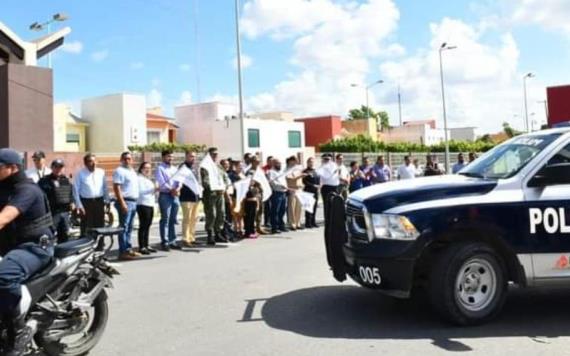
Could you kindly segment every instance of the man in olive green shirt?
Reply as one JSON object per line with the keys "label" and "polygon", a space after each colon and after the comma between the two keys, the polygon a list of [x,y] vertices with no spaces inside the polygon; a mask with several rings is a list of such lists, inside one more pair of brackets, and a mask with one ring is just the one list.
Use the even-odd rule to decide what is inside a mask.
{"label": "man in olive green shirt", "polygon": [[216,148],[213,147],[208,149],[208,152],[200,165],[200,172],[202,184],[204,189],[203,194],[203,202],[206,219],[206,226],[208,245],[214,245],[218,242],[227,242],[227,240],[223,235],[224,211],[225,202],[224,201],[224,194],[229,183],[227,179],[227,176],[217,162],[218,152]]}

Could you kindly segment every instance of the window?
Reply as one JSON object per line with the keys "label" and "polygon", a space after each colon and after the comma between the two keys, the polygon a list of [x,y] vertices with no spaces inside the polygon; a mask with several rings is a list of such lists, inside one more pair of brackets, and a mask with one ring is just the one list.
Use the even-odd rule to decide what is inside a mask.
{"label": "window", "polygon": [[80,141],[80,135],[77,133],[70,133],[66,134],[66,142],[69,143],[79,143]]}
{"label": "window", "polygon": [[289,130],[288,135],[289,148],[300,148],[301,146],[301,132],[299,131],[290,131]]}
{"label": "window", "polygon": [[259,133],[259,129],[248,129],[248,144],[249,148],[259,148],[260,146],[260,140]]}
{"label": "window", "polygon": [[150,131],[148,132],[147,133],[147,144],[160,143],[160,132]]}

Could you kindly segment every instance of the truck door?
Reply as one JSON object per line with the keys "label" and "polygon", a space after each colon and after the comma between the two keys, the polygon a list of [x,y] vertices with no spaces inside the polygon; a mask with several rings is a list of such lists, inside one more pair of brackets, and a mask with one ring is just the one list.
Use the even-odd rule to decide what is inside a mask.
{"label": "truck door", "polygon": [[523,187],[526,201],[525,208],[527,212],[524,220],[527,225],[526,233],[529,240],[530,252],[534,270],[535,282],[556,282],[565,280],[570,277],[570,144],[568,144],[548,158],[545,163],[527,182]]}

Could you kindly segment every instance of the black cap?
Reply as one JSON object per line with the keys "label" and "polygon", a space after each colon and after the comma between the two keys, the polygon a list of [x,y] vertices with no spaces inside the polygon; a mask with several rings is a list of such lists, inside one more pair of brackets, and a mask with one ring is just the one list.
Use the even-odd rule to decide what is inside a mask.
{"label": "black cap", "polygon": [[52,160],[51,167],[64,167],[65,165],[64,161],[61,159],[55,159],[53,162]]}
{"label": "black cap", "polygon": [[3,148],[1,149],[0,150],[0,164],[3,165],[19,165],[21,166],[23,162],[22,157],[18,152],[12,149],[7,148]]}
{"label": "black cap", "polygon": [[32,158],[41,159],[46,157],[44,152],[42,151],[37,151],[33,153]]}
{"label": "black cap", "polygon": [[328,153],[324,153],[326,154],[322,154],[321,157],[323,159],[332,159],[332,154]]}

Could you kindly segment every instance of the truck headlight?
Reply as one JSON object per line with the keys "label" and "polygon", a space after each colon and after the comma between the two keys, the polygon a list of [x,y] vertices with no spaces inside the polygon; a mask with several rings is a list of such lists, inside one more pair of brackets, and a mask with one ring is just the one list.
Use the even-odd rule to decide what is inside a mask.
{"label": "truck headlight", "polygon": [[419,233],[413,224],[411,223],[407,217],[399,215],[387,214],[365,214],[368,235],[370,242],[374,239],[412,240],[415,240],[419,235]]}

